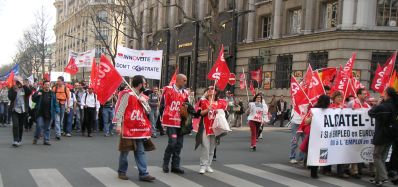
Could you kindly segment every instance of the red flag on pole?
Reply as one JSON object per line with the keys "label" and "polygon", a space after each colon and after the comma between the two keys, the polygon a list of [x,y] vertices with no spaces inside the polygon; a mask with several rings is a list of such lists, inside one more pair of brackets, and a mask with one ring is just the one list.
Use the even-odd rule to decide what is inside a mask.
{"label": "red flag on pole", "polygon": [[294,76],[292,76],[291,81],[291,88],[290,93],[294,109],[298,114],[303,115],[308,111],[306,110],[310,102],[306,94],[301,87]]}
{"label": "red flag on pole", "polygon": [[92,65],[90,77],[90,87],[91,87],[95,90],[96,90],[97,82],[98,69],[95,59],[94,59],[92,63]]}
{"label": "red flag on pole", "polygon": [[343,69],[345,73],[349,78],[353,77],[352,72],[356,58],[356,53],[354,52],[351,57],[348,61]]}
{"label": "red flag on pole", "polygon": [[313,71],[311,66],[310,63],[307,69],[307,71],[303,79],[300,84],[301,87],[305,93],[307,93],[312,79]]}
{"label": "red flag on pole", "polygon": [[117,89],[119,87],[123,80],[121,76],[109,60],[104,54],[101,54],[100,62],[98,67],[95,81],[96,83],[95,89],[97,96],[98,101],[102,104],[104,104],[112,95]]}
{"label": "red flag on pole", "polygon": [[78,68],[75,62],[75,58],[74,57],[70,57],[68,65],[65,67],[64,72],[68,73],[72,75],[74,75],[78,72]]}
{"label": "red flag on pole", "polygon": [[240,80],[239,85],[239,86],[241,90],[245,89],[246,83],[246,78],[244,73],[241,73],[239,77],[239,82]]}
{"label": "red flag on pole", "polygon": [[377,92],[382,93],[383,93],[384,90],[389,81],[391,73],[393,72],[395,66],[395,62],[397,54],[397,52],[394,52],[392,56],[388,59],[386,63],[381,69],[378,73],[376,69],[376,72],[375,77],[372,84],[372,89]]}
{"label": "red flag on pole", "polygon": [[50,74],[49,73],[45,73],[43,76],[43,79],[49,81],[50,81]]}
{"label": "red flag on pole", "polygon": [[345,94],[348,83],[348,79],[349,80],[348,76],[344,70],[340,66],[340,70],[339,70],[335,79],[334,84],[331,90],[332,92],[337,91],[337,90],[342,92],[343,94],[344,92]]}
{"label": "red flag on pole", "polygon": [[14,71],[11,71],[10,75],[9,76],[6,80],[6,84],[8,88],[10,88],[14,86]]}
{"label": "red flag on pole", "polygon": [[177,66],[175,71],[170,81],[169,86],[170,86],[176,83],[176,77],[178,73],[178,66]]}
{"label": "red flag on pole", "polygon": [[261,66],[258,70],[252,71],[250,72],[251,76],[251,79],[257,81],[258,85],[261,85],[262,77],[262,68]]}
{"label": "red flag on pole", "polygon": [[253,81],[250,81],[250,88],[249,88],[253,96],[256,94],[255,87],[254,89]]}
{"label": "red flag on pole", "polygon": [[224,90],[228,83],[230,75],[230,71],[225,61],[224,56],[224,48],[222,44],[219,54],[218,58],[216,62],[210,71],[207,77],[210,80],[215,80],[216,82],[216,84],[215,84],[220,90]]}
{"label": "red flag on pole", "polygon": [[323,94],[325,94],[325,91],[321,80],[318,73],[317,72],[313,72],[312,78],[310,84],[308,88],[307,97],[308,95],[309,100],[312,104],[316,103],[317,99]]}
{"label": "red flag on pole", "polygon": [[234,73],[230,73],[229,81],[228,84],[233,85],[235,85],[236,81],[236,75]]}
{"label": "red flag on pole", "polygon": [[330,85],[332,80],[334,79],[337,73],[337,72],[336,68],[332,67],[334,68],[326,68],[322,69],[321,75],[322,73],[321,79],[324,85]]}

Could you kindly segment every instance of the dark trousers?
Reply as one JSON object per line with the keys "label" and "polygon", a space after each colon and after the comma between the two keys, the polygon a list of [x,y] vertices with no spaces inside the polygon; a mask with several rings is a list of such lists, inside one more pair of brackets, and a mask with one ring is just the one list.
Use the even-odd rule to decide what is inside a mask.
{"label": "dark trousers", "polygon": [[84,133],[87,129],[88,134],[91,134],[93,128],[96,122],[96,108],[84,108],[84,122],[82,128],[82,133]]}
{"label": "dark trousers", "polygon": [[390,162],[388,163],[386,163],[387,169],[389,171],[394,171],[398,172],[398,140],[396,140],[392,145],[392,153],[390,158]]}
{"label": "dark trousers", "polygon": [[24,128],[25,122],[26,124],[27,113],[21,113],[21,114],[16,112],[12,112],[13,131],[13,140],[17,142],[21,142]]}
{"label": "dark trousers", "polygon": [[183,136],[180,128],[168,127],[167,128],[166,132],[167,134],[169,139],[168,140],[168,144],[165,151],[163,161],[164,161],[163,166],[164,167],[168,167],[170,162],[170,159],[172,159],[171,164],[171,168],[177,169],[180,168],[180,156],[181,150],[183,147]]}
{"label": "dark trousers", "polygon": [[9,115],[8,109],[9,111],[8,103],[6,103],[2,102],[1,104],[0,102],[0,123],[6,124],[7,122],[8,124],[9,119],[8,121],[9,116],[8,113]]}

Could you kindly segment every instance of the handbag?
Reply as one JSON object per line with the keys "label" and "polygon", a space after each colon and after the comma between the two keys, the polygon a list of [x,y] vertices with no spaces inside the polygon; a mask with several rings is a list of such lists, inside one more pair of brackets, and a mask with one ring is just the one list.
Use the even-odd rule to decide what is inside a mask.
{"label": "handbag", "polygon": [[149,139],[143,141],[144,151],[152,151],[156,149],[154,143]]}
{"label": "handbag", "polygon": [[212,127],[214,134],[216,137],[224,133],[226,133],[232,131],[229,126],[227,119],[226,119],[224,110],[220,109],[218,109],[214,121]]}

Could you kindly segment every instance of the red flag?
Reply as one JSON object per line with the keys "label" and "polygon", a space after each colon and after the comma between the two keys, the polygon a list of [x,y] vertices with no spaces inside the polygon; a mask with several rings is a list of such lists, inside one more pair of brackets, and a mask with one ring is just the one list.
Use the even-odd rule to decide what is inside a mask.
{"label": "red flag", "polygon": [[95,59],[94,59],[92,63],[92,65],[90,77],[90,87],[93,87],[94,90],[96,90],[97,82],[98,69]]}
{"label": "red flag", "polygon": [[340,70],[339,70],[335,79],[334,84],[331,90],[332,93],[337,90],[342,92],[343,94],[344,92],[345,94],[348,83],[348,79],[349,80],[348,76],[344,70],[343,70],[341,66],[340,65]]}
{"label": "red flag", "polygon": [[292,75],[291,82],[291,88],[290,93],[294,110],[298,113],[298,114],[303,115],[308,111],[306,110],[310,102],[306,94],[300,86],[295,77],[293,76]]}
{"label": "red flag", "polygon": [[372,89],[377,92],[382,93],[383,93],[384,90],[389,81],[390,76],[393,71],[395,66],[395,62],[397,54],[397,52],[394,52],[392,56],[388,59],[386,63],[383,67],[378,73],[376,69],[376,72],[375,77],[372,84]]}
{"label": "red flag", "polygon": [[325,91],[321,80],[318,73],[316,72],[314,73],[313,73],[309,88],[308,86],[308,90],[307,95],[311,103],[316,103],[317,99],[323,94],[325,94]]}
{"label": "red flag", "polygon": [[305,93],[307,93],[312,79],[313,73],[313,71],[311,66],[309,63],[309,67],[308,65],[307,71],[303,79],[300,84],[301,87]]}
{"label": "red flag", "polygon": [[228,83],[230,74],[230,71],[225,61],[224,56],[224,48],[222,45],[220,50],[218,58],[216,62],[210,71],[207,77],[210,80],[216,80],[216,85],[220,90],[224,90]]}
{"label": "red flag", "polygon": [[254,86],[252,81],[250,81],[250,90],[253,95],[253,97],[256,93]]}
{"label": "red flag", "polygon": [[176,83],[176,77],[178,73],[178,67],[176,67],[176,69],[170,81],[169,86],[170,86]]}
{"label": "red flag", "polygon": [[43,79],[49,81],[50,81],[50,74],[49,73],[45,73],[43,76]]}
{"label": "red flag", "polygon": [[351,57],[346,64],[343,70],[344,70],[344,71],[349,78],[353,77],[352,72],[354,65],[356,57],[356,53],[354,52]]}
{"label": "red flag", "polygon": [[68,65],[65,67],[64,72],[68,73],[72,75],[74,75],[78,72],[78,68],[75,62],[75,58],[74,57],[70,57]]}
{"label": "red flag", "polygon": [[320,74],[322,74],[321,79],[324,85],[331,85],[331,82],[335,77],[337,73],[337,72],[336,68],[332,67],[334,68],[326,68],[322,69],[322,73]]}
{"label": "red flag", "polygon": [[250,72],[251,76],[251,79],[257,81],[257,82],[260,86],[262,79],[262,68],[261,66],[258,70],[252,71]]}
{"label": "red flag", "polygon": [[10,88],[14,86],[14,71],[10,71],[12,72],[10,73],[8,78],[6,80],[7,87]]}
{"label": "red flag", "polygon": [[98,67],[95,81],[96,83],[95,89],[97,96],[98,101],[102,104],[104,104],[112,95],[117,89],[119,87],[123,80],[121,76],[109,60],[110,59],[107,59],[105,55],[101,54],[100,62]]}
{"label": "red flag", "polygon": [[229,81],[228,84],[233,85],[235,85],[236,81],[236,77],[234,73],[230,73]]}
{"label": "red flag", "polygon": [[345,98],[343,99],[349,98],[347,97],[352,96],[356,97],[356,90],[351,79],[349,79],[347,83],[347,87],[344,93]]}
{"label": "red flag", "polygon": [[239,82],[240,89],[243,89],[241,90],[245,89],[246,85],[246,77],[244,73],[241,73],[239,77],[240,84]]}

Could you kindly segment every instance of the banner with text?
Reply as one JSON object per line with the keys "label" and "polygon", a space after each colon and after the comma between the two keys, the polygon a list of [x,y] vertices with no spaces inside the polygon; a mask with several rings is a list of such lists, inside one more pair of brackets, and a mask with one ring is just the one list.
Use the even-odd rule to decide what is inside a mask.
{"label": "banner with text", "polygon": [[369,117],[368,112],[369,109],[325,109],[313,108],[311,110],[313,114],[311,125],[311,129],[309,145],[307,165],[316,166],[322,166],[340,164],[356,163],[373,162],[373,153],[374,147],[372,143],[374,131],[375,121],[374,119]]}
{"label": "banner with text", "polygon": [[77,67],[91,67],[93,60],[95,57],[95,49],[93,49],[85,52],[77,53],[78,52],[69,51],[68,63],[70,60],[70,58],[75,58],[75,63]]}
{"label": "banner with text", "polygon": [[161,80],[161,75],[162,59],[163,51],[161,50],[156,51],[152,50],[137,50],[126,48],[118,45],[118,51],[117,55],[115,59],[115,66],[119,73],[123,76],[127,76],[132,77],[136,75],[142,75],[148,79],[154,79]]}

